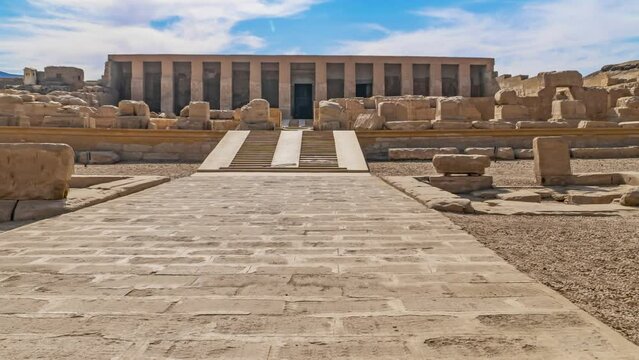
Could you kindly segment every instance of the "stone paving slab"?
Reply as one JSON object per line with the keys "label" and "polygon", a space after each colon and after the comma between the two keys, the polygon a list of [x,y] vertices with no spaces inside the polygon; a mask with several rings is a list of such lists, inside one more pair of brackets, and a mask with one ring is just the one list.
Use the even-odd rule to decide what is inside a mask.
{"label": "stone paving slab", "polygon": [[128,359],[185,358],[234,359],[639,359],[639,349],[556,293],[518,271],[442,216],[372,176],[240,175],[225,174],[185,178],[132,195],[0,234],[0,358]]}

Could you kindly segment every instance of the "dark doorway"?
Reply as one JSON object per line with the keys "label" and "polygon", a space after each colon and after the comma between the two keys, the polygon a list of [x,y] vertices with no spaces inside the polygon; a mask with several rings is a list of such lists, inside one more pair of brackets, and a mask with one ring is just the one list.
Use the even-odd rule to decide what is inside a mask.
{"label": "dark doorway", "polygon": [[364,98],[372,97],[372,84],[356,84],[356,97],[366,97]]}
{"label": "dark doorway", "polygon": [[294,110],[293,117],[296,119],[313,119],[313,84],[294,84]]}

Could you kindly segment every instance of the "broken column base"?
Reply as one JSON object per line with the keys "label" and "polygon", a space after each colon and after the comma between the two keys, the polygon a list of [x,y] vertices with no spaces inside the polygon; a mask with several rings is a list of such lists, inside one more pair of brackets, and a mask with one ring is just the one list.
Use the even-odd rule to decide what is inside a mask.
{"label": "broken column base", "polygon": [[452,193],[457,194],[489,189],[493,189],[493,180],[492,176],[432,176],[419,179],[428,183],[433,186]]}

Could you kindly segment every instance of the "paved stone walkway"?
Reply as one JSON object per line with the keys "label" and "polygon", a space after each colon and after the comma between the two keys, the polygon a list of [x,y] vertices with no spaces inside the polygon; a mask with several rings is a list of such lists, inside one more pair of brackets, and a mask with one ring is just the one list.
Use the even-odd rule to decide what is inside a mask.
{"label": "paved stone walkway", "polygon": [[639,349],[556,294],[517,271],[439,213],[433,212],[372,176],[270,176],[250,174],[199,176],[182,179],[133,195],[0,234],[0,358],[103,359],[189,358],[230,359],[479,359],[638,359]]}

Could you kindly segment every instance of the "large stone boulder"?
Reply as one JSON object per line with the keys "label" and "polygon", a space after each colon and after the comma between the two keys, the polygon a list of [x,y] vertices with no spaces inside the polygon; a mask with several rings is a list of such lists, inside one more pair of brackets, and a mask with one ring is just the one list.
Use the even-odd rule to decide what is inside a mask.
{"label": "large stone boulder", "polygon": [[69,188],[69,182],[74,171],[74,150],[66,144],[4,143],[0,145],[0,195],[0,199],[21,200],[59,200],[67,197]]}
{"label": "large stone boulder", "polygon": [[578,71],[570,70],[569,71],[565,71],[543,72],[538,74],[538,78],[540,79],[540,86],[544,88],[557,87],[583,87],[583,77]]}
{"label": "large stone boulder", "polygon": [[274,130],[274,124],[269,121],[270,106],[267,100],[261,99],[253,99],[248,104],[243,106],[239,111],[240,123],[237,130]]}
{"label": "large stone boulder", "polygon": [[396,102],[385,101],[378,104],[378,115],[382,116],[388,121],[408,121],[408,108],[403,104]]}
{"label": "large stone boulder", "polygon": [[[205,130],[209,129],[210,110],[210,106],[208,102],[196,101],[191,103],[181,111],[181,115],[177,121],[177,128],[184,130]],[[184,114],[188,115],[186,117],[182,116]]]}
{"label": "large stone boulder", "polygon": [[518,96],[516,91],[511,89],[502,89],[495,94],[495,101],[497,105],[521,105],[521,100]]}
{"label": "large stone boulder", "polygon": [[384,117],[377,114],[377,112],[371,112],[367,113],[363,113],[358,116],[354,124],[354,130],[379,130],[383,129],[385,121]]}
{"label": "large stone boulder", "polygon": [[347,124],[347,115],[344,108],[338,102],[324,101],[320,101],[318,111],[317,123],[314,127],[318,130],[333,130],[348,129]]}
{"label": "large stone boulder", "polygon": [[490,166],[490,157],[483,155],[435,155],[433,158],[433,166],[438,173],[446,175],[455,174],[482,175],[485,173],[485,169]]}
{"label": "large stone boulder", "polygon": [[150,110],[148,106],[145,102],[141,101],[127,100],[123,100],[118,103],[119,113],[120,116],[141,116],[150,118]]}
{"label": "large stone boulder", "polygon": [[639,206],[639,187],[634,187],[636,188],[633,188],[628,191],[621,197],[620,204],[626,206]]}
{"label": "large stone boulder", "polygon": [[552,185],[553,177],[566,177],[572,175],[570,160],[570,150],[568,141],[561,137],[538,137],[533,139],[534,167],[534,171],[538,185]]}

